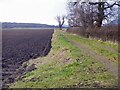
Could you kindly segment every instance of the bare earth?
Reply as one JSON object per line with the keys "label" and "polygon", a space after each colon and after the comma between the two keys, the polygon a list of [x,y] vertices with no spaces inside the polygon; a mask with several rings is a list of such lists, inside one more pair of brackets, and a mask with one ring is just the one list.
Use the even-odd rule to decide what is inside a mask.
{"label": "bare earth", "polygon": [[26,71],[34,70],[35,69],[34,65],[26,69],[26,65],[24,65],[23,69],[19,69],[22,64],[27,61],[33,58],[35,58],[47,55],[51,48],[51,43],[52,35],[54,31],[53,29],[49,30],[40,30],[30,29],[26,30],[26,29],[19,30],[15,29],[17,30],[3,30],[2,37],[3,37],[3,41],[2,46],[3,44],[2,53],[2,65],[3,73],[2,71],[3,81],[3,87],[10,83],[14,82],[16,77],[19,75],[20,75]]}

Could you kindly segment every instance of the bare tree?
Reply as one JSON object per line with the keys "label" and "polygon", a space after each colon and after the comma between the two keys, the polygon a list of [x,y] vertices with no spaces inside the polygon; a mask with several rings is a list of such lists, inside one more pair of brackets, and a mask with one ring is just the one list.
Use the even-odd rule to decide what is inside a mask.
{"label": "bare tree", "polygon": [[56,16],[56,20],[58,23],[60,30],[62,30],[62,28],[65,22],[66,16]]}
{"label": "bare tree", "polygon": [[[78,5],[80,2],[81,4],[88,3],[89,5],[92,5],[92,6],[97,6],[97,10],[99,11],[97,12],[97,19],[95,20],[97,22],[97,26],[100,27],[102,26],[102,23],[104,19],[107,19],[110,14],[110,13],[109,14],[110,10],[112,10],[112,8],[116,5],[116,6],[120,6],[120,1],[117,0],[111,0],[111,3],[108,0],[99,0],[95,2],[91,2],[89,0],[87,2],[83,2],[81,0],[77,0],[76,2],[73,2],[74,5]],[[106,11],[109,11],[108,13],[105,13]],[[109,10],[108,10],[109,9]]]}
{"label": "bare tree", "polygon": [[96,15],[97,11],[96,6],[92,6],[87,3],[82,3],[84,4],[79,3],[77,4],[75,3],[74,5],[74,3],[70,1],[69,3],[68,1],[68,11],[69,9],[68,20],[69,26],[80,27],[78,26],[83,26],[85,28],[91,27],[95,26],[93,25],[96,18]]}

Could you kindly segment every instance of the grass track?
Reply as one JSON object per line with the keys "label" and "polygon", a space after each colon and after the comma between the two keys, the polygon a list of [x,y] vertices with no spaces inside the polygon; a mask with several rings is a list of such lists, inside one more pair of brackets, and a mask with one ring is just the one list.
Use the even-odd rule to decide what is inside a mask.
{"label": "grass track", "polygon": [[116,63],[117,65],[118,63],[118,44],[115,44],[101,41],[97,40],[91,40],[87,38],[85,38],[75,35],[71,35],[67,33],[64,33],[64,34],[66,37],[79,43],[82,44],[86,45],[87,47],[92,49],[93,50],[97,53],[104,56],[110,60]]}

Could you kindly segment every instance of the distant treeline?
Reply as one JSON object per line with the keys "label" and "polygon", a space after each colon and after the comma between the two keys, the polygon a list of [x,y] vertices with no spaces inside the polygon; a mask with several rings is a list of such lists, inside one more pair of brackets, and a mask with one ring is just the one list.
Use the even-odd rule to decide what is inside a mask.
{"label": "distant treeline", "polygon": [[3,30],[5,28],[58,28],[58,26],[52,25],[43,24],[29,23],[15,23],[7,22],[3,22],[2,25]]}

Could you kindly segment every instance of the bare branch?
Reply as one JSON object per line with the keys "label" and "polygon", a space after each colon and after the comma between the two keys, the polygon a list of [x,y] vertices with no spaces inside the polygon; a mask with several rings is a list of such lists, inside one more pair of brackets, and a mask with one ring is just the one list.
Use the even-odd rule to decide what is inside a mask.
{"label": "bare branch", "polygon": [[56,16],[56,21],[58,22],[60,30],[61,29],[62,31],[62,27],[65,22],[65,20],[66,16]]}

